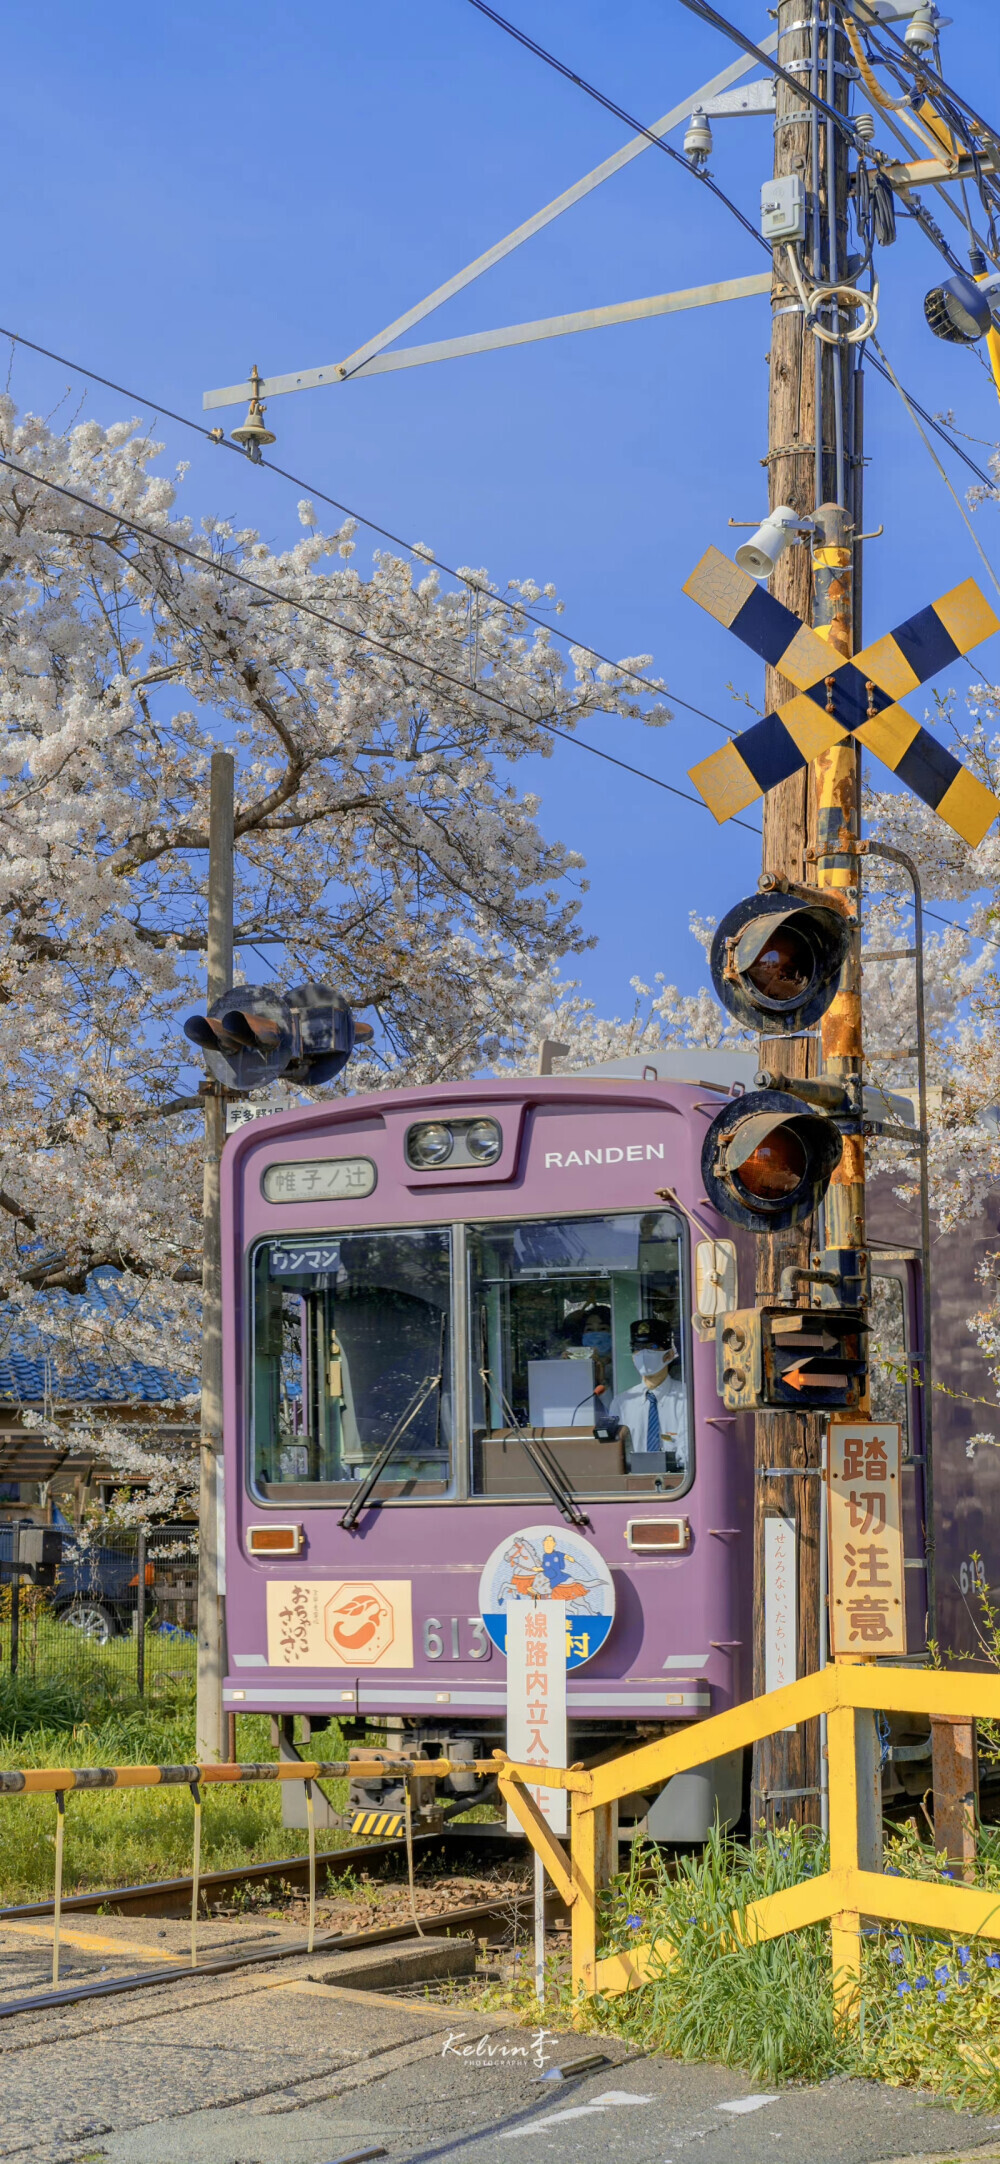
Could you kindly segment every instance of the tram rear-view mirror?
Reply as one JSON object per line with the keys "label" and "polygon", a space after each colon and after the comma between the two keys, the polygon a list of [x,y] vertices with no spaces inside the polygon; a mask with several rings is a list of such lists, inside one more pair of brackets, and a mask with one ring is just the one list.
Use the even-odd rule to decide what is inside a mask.
{"label": "tram rear-view mirror", "polygon": [[728,1239],[699,1241],[695,1249],[695,1321],[712,1325],[710,1333],[714,1339],[714,1322],[716,1317],[730,1312],[739,1306],[737,1257],[735,1243]]}

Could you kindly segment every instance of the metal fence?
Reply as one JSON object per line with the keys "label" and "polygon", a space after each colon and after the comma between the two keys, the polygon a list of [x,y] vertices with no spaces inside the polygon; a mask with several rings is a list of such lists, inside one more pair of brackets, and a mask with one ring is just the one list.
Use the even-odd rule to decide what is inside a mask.
{"label": "metal fence", "polygon": [[[85,1695],[110,1698],[166,1696],[193,1686],[196,1674],[197,1636],[197,1527],[182,1525],[90,1544],[65,1536],[62,1562],[53,1587],[36,1587],[16,1577],[0,1584],[0,1678],[19,1678],[23,1684],[63,1684]],[[15,1561],[20,1529],[15,1526],[0,1530],[2,1560]]]}

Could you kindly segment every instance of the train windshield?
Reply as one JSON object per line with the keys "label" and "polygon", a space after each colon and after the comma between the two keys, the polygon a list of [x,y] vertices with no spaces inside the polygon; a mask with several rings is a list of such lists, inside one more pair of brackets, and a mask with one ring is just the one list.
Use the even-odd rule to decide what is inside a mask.
{"label": "train windshield", "polygon": [[252,1484],[260,1496],[319,1501],[325,1487],[344,1492],[370,1470],[378,1454],[392,1443],[378,1493],[442,1493],[448,1482],[452,1424],[451,1238],[448,1229],[412,1229],[268,1240],[256,1249],[253,1260],[253,1355]]}
{"label": "train windshield", "polygon": [[658,1211],[542,1221],[496,1222],[469,1227],[473,1492],[531,1495],[551,1488],[551,1475],[579,1493],[649,1487],[674,1493],[688,1484],[691,1472],[691,1434],[682,1227],[674,1212]]}

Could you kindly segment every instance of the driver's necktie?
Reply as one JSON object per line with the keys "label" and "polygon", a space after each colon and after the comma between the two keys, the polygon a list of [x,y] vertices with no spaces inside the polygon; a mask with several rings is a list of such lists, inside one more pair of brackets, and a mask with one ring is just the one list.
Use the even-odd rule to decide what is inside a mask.
{"label": "driver's necktie", "polygon": [[657,1399],[653,1391],[647,1391],[647,1417],[646,1450],[658,1452],[662,1449],[662,1436]]}

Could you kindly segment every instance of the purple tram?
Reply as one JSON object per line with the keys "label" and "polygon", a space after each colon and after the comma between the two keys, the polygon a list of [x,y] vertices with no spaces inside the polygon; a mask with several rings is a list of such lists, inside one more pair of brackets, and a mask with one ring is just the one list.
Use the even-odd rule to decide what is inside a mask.
{"label": "purple tram", "polygon": [[[754,1057],[688,1052],[671,1057],[672,1080],[641,1060],[558,1078],[492,1080],[349,1098],[247,1123],[228,1140],[223,1161],[227,1711],[271,1713],[290,1753],[298,1715],[306,1738],[336,1719],[351,1740],[387,1729],[393,1752],[487,1757],[505,1735],[506,1663],[479,1589],[484,1567],[499,1549],[516,1581],[570,1592],[582,1539],[614,1591],[588,1641],[588,1603],[566,1605],[578,1653],[566,1683],[572,1760],[723,1710],[751,1693],[753,1416],[726,1413],[716,1389],[714,1313],[753,1300],[753,1247],[705,1201],[700,1165],[704,1132],[731,1092],[753,1078]],[[695,1840],[740,1816],[743,1768],[738,1755],[676,1779],[642,1811],[654,1837]],[[916,1252],[888,1216],[881,1246],[873,1239],[873,1302],[890,1342],[912,1351],[920,1309]],[[924,1646],[918,1415],[890,1362],[879,1418],[904,1418],[911,1466],[908,1539],[912,1650]],[[352,1791],[353,1803],[389,1810],[399,1799],[390,1782]]]}

